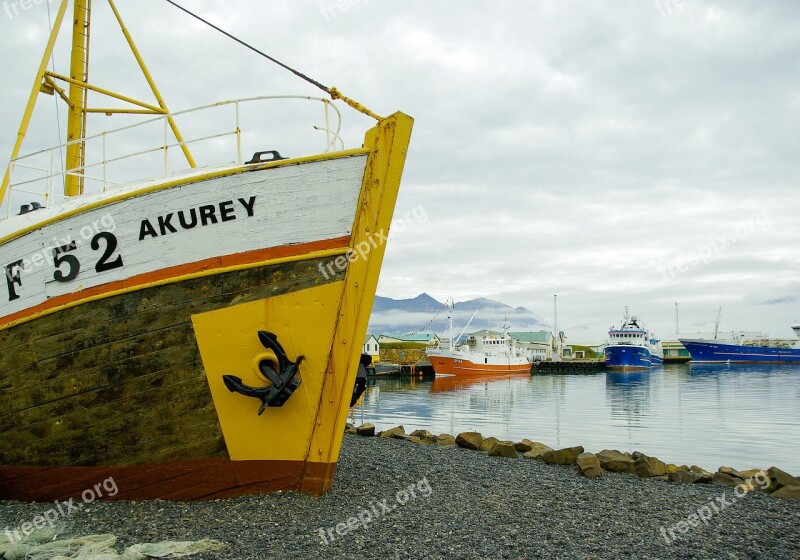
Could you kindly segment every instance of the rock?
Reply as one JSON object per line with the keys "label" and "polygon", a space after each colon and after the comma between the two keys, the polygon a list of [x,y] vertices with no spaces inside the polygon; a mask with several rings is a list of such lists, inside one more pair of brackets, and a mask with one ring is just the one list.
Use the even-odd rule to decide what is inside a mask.
{"label": "rock", "polygon": [[370,423],[364,423],[356,429],[356,433],[361,436],[371,437],[375,435],[375,426]]}
{"label": "rock", "polygon": [[602,468],[608,471],[615,472],[634,472],[634,462],[632,458],[629,454],[621,452],[617,450],[604,450],[596,454],[597,456]]}
{"label": "rock", "polygon": [[730,467],[722,466],[718,470],[718,472],[728,475],[732,477],[737,478],[743,480],[747,477],[737,470]]}
{"label": "rock", "polygon": [[436,436],[436,444],[443,446],[456,446],[456,441],[455,437],[449,434],[441,434],[438,436]]}
{"label": "rock", "polygon": [[357,431],[354,425],[348,422],[345,427],[344,433],[347,434],[355,434],[358,432]]}
{"label": "rock", "polygon": [[750,469],[739,472],[746,479],[751,479],[757,476],[762,472],[766,474],[766,469],[754,468],[756,469]]}
{"label": "rock", "polygon": [[530,442],[531,449],[527,452],[524,453],[524,457],[533,459],[542,460],[542,456],[547,452],[552,451],[552,448],[542,443],[538,442]]}
{"label": "rock", "polygon": [[515,450],[521,453],[525,453],[533,449],[533,442],[527,438],[522,440],[514,443]]}
{"label": "rock", "polygon": [[488,455],[491,456],[514,458],[517,456],[517,452],[514,447],[513,443],[501,442],[497,442],[488,450]]}
{"label": "rock", "polygon": [[552,464],[559,464],[563,465],[570,464],[575,464],[578,456],[585,451],[582,446],[577,446],[575,447],[565,448],[546,452],[542,455],[542,459],[546,462]]}
{"label": "rock", "polygon": [[713,478],[713,474],[706,470],[698,466],[694,465],[693,465],[689,468],[689,472],[702,475],[710,480]]}
{"label": "rock", "polygon": [[743,479],[721,471],[717,471],[713,476],[712,481],[713,484],[718,485],[731,487],[735,487],[739,485],[743,482]]}
{"label": "rock", "polygon": [[781,499],[800,500],[800,486],[784,486],[770,494],[770,495]]}
{"label": "rock", "polygon": [[489,437],[482,440],[480,445],[479,450],[483,452],[489,452],[493,446],[501,441],[494,437]]}
{"label": "rock", "polygon": [[473,450],[479,450],[483,439],[482,435],[477,432],[462,432],[456,438],[455,443],[460,447]]}
{"label": "rock", "polygon": [[772,482],[766,470],[757,468],[741,471],[740,473],[745,479],[743,485],[743,487],[749,491],[756,491],[764,493],[770,493],[778,488],[776,484]]}
{"label": "rock", "polygon": [[588,478],[592,479],[603,475],[603,473],[599,459],[595,454],[585,452],[578,455],[576,462],[579,472]]}
{"label": "rock", "polygon": [[379,437],[387,439],[396,439],[400,437],[405,435],[405,428],[401,425],[396,427],[380,432]]}
{"label": "rock", "polygon": [[774,466],[767,469],[767,473],[773,484],[779,488],[785,486],[800,487],[800,479],[799,479]]}
{"label": "rock", "polygon": [[714,475],[712,479],[712,483],[718,485],[732,487],[738,486],[744,482],[745,476],[737,470],[730,467],[722,466],[718,470]]}
{"label": "rock", "polygon": [[395,434],[393,437],[396,439],[400,439],[414,443],[418,444],[422,443],[422,439],[418,437],[410,435],[404,434]]}
{"label": "rock", "polygon": [[435,441],[435,437],[430,431],[426,430],[415,430],[409,435],[420,438],[422,440],[431,441]]}
{"label": "rock", "polygon": [[673,464],[666,464],[665,471],[666,469],[666,474],[669,474],[674,473],[678,471],[678,466]]}
{"label": "rock", "polygon": [[640,453],[634,453],[634,473],[640,477],[658,477],[666,475],[666,466],[662,461],[655,457],[651,457]]}
{"label": "rock", "polygon": [[688,471],[678,470],[668,474],[668,480],[673,482],[690,484],[695,483],[706,483],[711,482],[712,478],[711,476],[706,476]]}

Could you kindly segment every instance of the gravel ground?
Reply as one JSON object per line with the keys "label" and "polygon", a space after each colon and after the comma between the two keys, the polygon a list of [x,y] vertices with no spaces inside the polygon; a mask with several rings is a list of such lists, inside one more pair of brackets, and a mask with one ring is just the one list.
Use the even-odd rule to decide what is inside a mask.
{"label": "gravel ground", "polygon": [[[800,559],[800,502],[782,500],[755,493],[736,499],[732,488],[708,485],[683,485],[611,473],[591,481],[577,474],[574,467],[550,465],[526,458],[505,459],[456,448],[419,445],[402,441],[345,436],[333,490],[321,498],[285,493],[188,504],[158,501],[94,503],[67,519],[64,530],[71,535],[113,533],[126,545],[163,540],[196,540],[209,537],[231,544],[224,553],[207,553],[193,557],[199,559],[338,558],[371,559],[410,558],[685,559]],[[0,503],[0,527],[15,526],[43,512],[44,504]],[[680,534],[677,524],[713,500],[718,510],[707,522]],[[668,544],[670,527],[677,538]],[[367,527],[356,521],[360,513]]]}

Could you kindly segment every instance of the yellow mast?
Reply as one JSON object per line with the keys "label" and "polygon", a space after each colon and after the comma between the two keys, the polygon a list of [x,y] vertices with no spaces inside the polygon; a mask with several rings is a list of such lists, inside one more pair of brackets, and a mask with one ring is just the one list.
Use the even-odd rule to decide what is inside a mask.
{"label": "yellow mast", "polygon": [[65,195],[74,196],[84,193],[85,141],[74,142],[86,137],[86,111],[88,90],[82,84],[88,83],[91,0],[75,0],[72,41],[70,76],[74,81],[70,82],[69,95],[69,107],[67,135],[66,167],[69,171],[65,179]]}
{"label": "yellow mast", "polygon": [[[89,47],[91,31],[91,0],[74,0],[73,25],[70,75],[66,76],[46,70],[63,23],[69,0],[61,0],[59,8],[19,129],[10,160],[14,160],[19,156],[23,140],[27,133],[39,93],[58,94],[68,105],[66,172],[64,188],[66,196],[74,196],[84,193],[86,154],[84,139],[86,135],[86,116],[91,113],[124,114],[169,115],[169,110],[141,56],[113,1],[108,0],[120,28],[158,104],[146,103],[89,83]],[[88,106],[88,91],[93,91],[135,106],[138,108],[92,108]],[[190,167],[195,168],[196,164],[173,118],[167,117],[168,122],[178,142]],[[4,201],[11,179],[11,163],[8,164],[0,188],[0,201]],[[69,84],[68,95],[55,81]]]}

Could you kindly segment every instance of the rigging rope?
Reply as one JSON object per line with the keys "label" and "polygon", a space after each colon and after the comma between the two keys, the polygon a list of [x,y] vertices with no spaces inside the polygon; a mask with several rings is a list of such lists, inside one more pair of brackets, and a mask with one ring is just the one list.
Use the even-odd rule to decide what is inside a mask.
{"label": "rigging rope", "polygon": [[245,47],[287,70],[330,95],[332,99],[340,99],[356,110],[380,121],[383,119],[356,101],[345,96],[334,87],[330,88],[324,85],[310,77],[276,59],[210,22],[189,10],[178,4],[172,0],[165,0],[170,4],[235,41]]}
{"label": "rigging rope", "polygon": [[414,335],[427,330],[437,319],[442,312],[449,308],[446,306],[444,306],[437,311],[429,322],[421,328],[417,330],[406,334],[410,336]]}
{"label": "rigging rope", "polygon": [[[57,129],[59,145],[59,164],[61,168],[61,171],[64,171],[64,160],[63,151],[61,126],[60,119],[59,100],[58,96],[54,94],[54,98],[56,114]],[[53,28],[51,14],[50,4],[49,1],[47,5],[48,21],[48,26],[52,33]],[[51,52],[51,66],[53,74],[56,71],[55,64],[54,54]]]}

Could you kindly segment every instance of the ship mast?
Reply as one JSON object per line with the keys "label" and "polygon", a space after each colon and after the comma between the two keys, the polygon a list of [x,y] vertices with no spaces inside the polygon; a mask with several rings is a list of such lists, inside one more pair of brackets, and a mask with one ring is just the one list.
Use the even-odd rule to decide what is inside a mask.
{"label": "ship mast", "polygon": [[70,72],[69,105],[67,132],[66,169],[75,171],[68,172],[65,178],[65,195],[74,196],[84,193],[85,144],[83,140],[86,135],[86,113],[88,89],[84,86],[88,83],[89,61],[89,48],[91,5],[91,0],[75,0],[74,7],[71,60]]}
{"label": "ship mast", "polygon": [[718,335],[718,331],[721,320],[721,314],[722,310],[721,306],[716,310],[717,314],[717,315],[715,323],[714,336],[714,340],[717,340]]}
{"label": "ship mast", "polygon": [[[64,184],[65,196],[75,196],[84,193],[86,157],[85,139],[86,135],[86,116],[91,113],[110,115],[118,114],[169,115],[170,112],[119,13],[113,0],[107,0],[134,57],[158,104],[144,102],[89,83],[89,49],[91,30],[91,0],[74,0],[70,75],[66,76],[47,70],[70,0],[62,0],[29,97],[9,163],[0,187],[0,200],[4,200],[11,178],[11,163],[19,156],[23,141],[26,136],[39,93],[59,96],[68,106],[66,169]],[[134,107],[89,107],[88,102],[89,90]],[[195,168],[196,164],[173,118],[167,115],[167,122],[190,167]],[[69,84],[69,93],[65,91],[57,82]]]}

